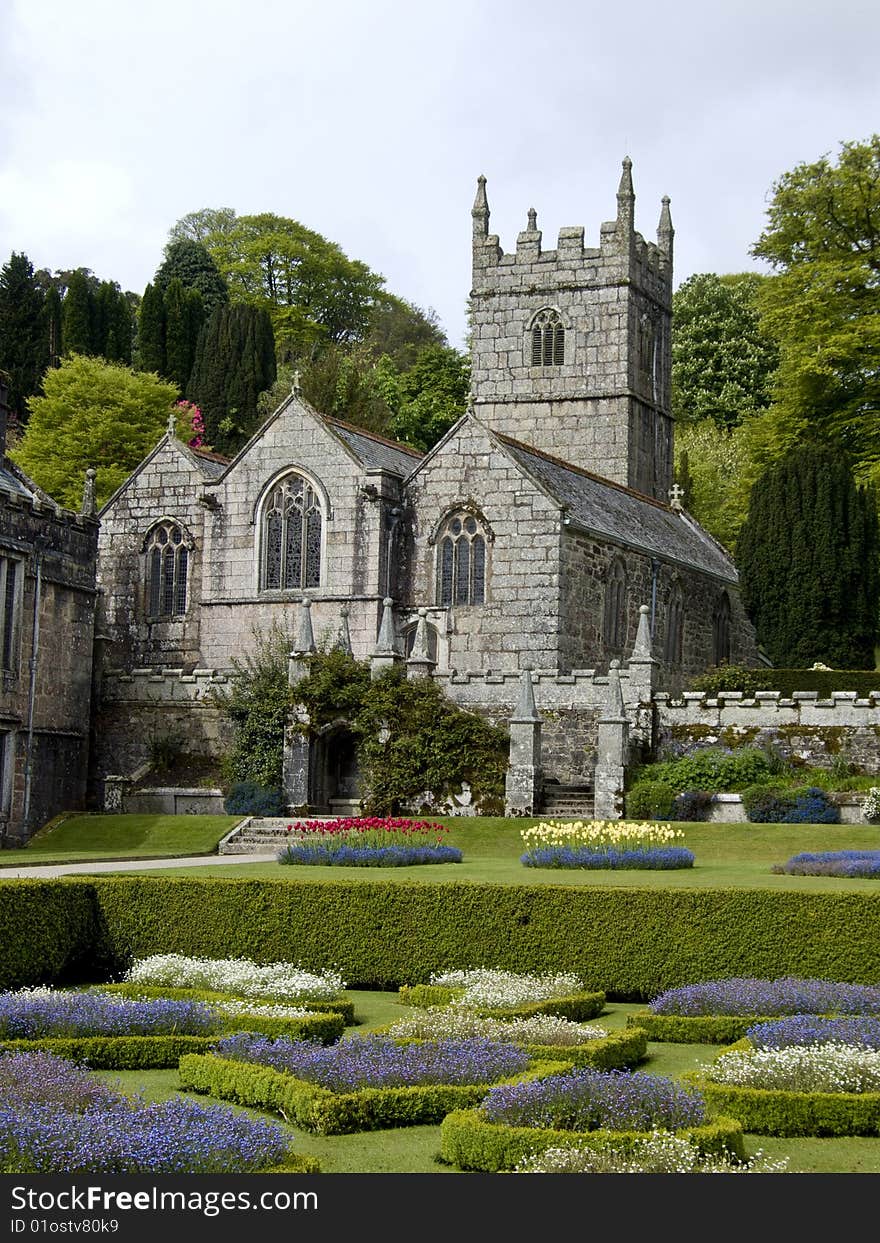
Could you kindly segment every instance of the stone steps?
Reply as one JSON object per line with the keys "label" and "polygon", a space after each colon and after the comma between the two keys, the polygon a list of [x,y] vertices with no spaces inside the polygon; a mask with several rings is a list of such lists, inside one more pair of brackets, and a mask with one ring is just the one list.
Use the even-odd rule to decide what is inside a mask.
{"label": "stone steps", "polygon": [[556,819],[582,819],[589,820],[594,818],[594,793],[590,786],[558,786],[554,785],[545,789],[540,815]]}
{"label": "stone steps", "polygon": [[[280,818],[263,818],[253,817],[246,821],[223,840],[220,844],[218,854],[228,854],[265,853],[282,848],[296,836],[287,832],[287,826],[296,822],[297,816]],[[308,818],[332,822],[340,817],[323,815]]]}

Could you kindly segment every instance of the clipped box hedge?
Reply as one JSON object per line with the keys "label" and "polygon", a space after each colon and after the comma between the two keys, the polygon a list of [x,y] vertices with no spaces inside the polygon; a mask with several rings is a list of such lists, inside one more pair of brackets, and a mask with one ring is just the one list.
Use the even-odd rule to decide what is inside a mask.
{"label": "clipped box hedge", "polygon": [[[493,1085],[426,1085],[399,1087],[366,1088],[346,1093],[337,1093],[268,1066],[209,1055],[193,1054],[181,1057],[179,1067],[181,1088],[279,1114],[292,1124],[319,1135],[333,1135],[417,1125],[438,1123],[451,1111],[479,1103]],[[536,1064],[524,1074],[503,1079],[498,1083],[516,1083],[569,1069],[570,1064],[556,1061]]]}
{"label": "clipped box hedge", "polygon": [[[639,1029],[610,1032],[607,1036],[586,1041],[578,1045],[544,1045],[511,1041],[526,1051],[533,1060],[542,1062],[565,1061],[569,1066],[581,1066],[599,1070],[630,1068],[644,1060],[647,1055],[647,1035]],[[371,1034],[390,1035],[391,1024],[371,1030]],[[392,1037],[398,1044],[415,1044],[424,1042],[418,1039],[398,1038]]]}
{"label": "clipped box hedge", "polygon": [[[447,1115],[441,1124],[440,1157],[461,1170],[494,1173],[513,1170],[525,1157],[556,1147],[606,1147],[610,1145],[628,1152],[636,1141],[647,1138],[648,1132],[620,1132],[604,1130],[581,1132],[552,1129],[511,1126],[485,1120],[478,1110],[458,1110]],[[716,1117],[710,1123],[677,1131],[677,1135],[690,1139],[707,1156],[728,1155],[740,1160],[744,1159],[743,1126],[731,1117]]]}
{"label": "clipped box hedge", "polygon": [[[309,1034],[309,1039],[322,1039],[322,1043],[330,1043],[340,1035],[342,1028],[355,1024],[354,1002],[342,998],[329,1002],[281,1002],[268,997],[260,998],[206,989],[168,987],[160,985],[142,985],[127,982],[123,983],[94,985],[94,990],[133,999],[140,998],[160,998],[203,1002],[209,1005],[213,1002],[251,1002],[255,1005],[288,1004],[314,1012],[310,1019],[278,1018],[254,1016],[253,1024],[249,1015],[246,1030],[257,1031],[270,1036],[281,1035],[295,1035],[299,1024],[314,1022],[314,1034]],[[317,1034],[323,1030],[317,1019],[321,1016],[327,1017],[326,1031],[330,1034],[326,1040]],[[337,1018],[342,1020],[341,1028],[337,1031]],[[230,1022],[238,1021],[229,1016]]]}
{"label": "clipped box hedge", "polygon": [[688,1015],[655,1014],[648,1010],[633,1012],[627,1018],[627,1027],[639,1028],[645,1031],[649,1040],[659,1042],[726,1044],[742,1039],[749,1028],[759,1023],[774,1021],[785,1016]]}
{"label": "clipped box hedge", "polygon": [[75,967],[81,980],[108,978],[136,958],[156,953],[298,961],[312,969],[337,968],[352,987],[380,989],[427,982],[437,972],[481,966],[531,973],[574,971],[587,987],[620,999],[649,999],[669,988],[731,975],[771,978],[796,975],[878,985],[880,977],[875,931],[880,924],[880,892],[856,891],[828,893],[730,888],[706,890],[421,883],[391,884],[367,881],[268,881],[227,878],[170,878],[132,876],[0,881],[0,926],[4,939],[0,970],[1,988],[68,979]]}
{"label": "clipped box hedge", "polygon": [[0,1041],[0,1052],[24,1052],[43,1051],[84,1064],[94,1069],[131,1070],[158,1069],[176,1067],[184,1054],[199,1054],[209,1052],[219,1037],[190,1035],[133,1035],[129,1036],[85,1036],[6,1040]]}
{"label": "clipped box hedge", "polygon": [[[527,1018],[542,1014],[553,1015],[577,1022],[586,1021],[602,1014],[607,998],[604,992],[583,992],[555,998],[550,998],[514,1007],[493,1008],[485,1007],[468,1007],[473,1013],[499,1019]],[[451,1004],[463,990],[428,984],[428,985],[401,986],[398,991],[398,998],[401,1004],[421,1008]]]}
{"label": "clipped box hedge", "polygon": [[880,1092],[850,1093],[799,1092],[728,1085],[714,1083],[698,1071],[688,1071],[681,1078],[699,1089],[705,1099],[707,1107],[713,1114],[725,1114],[737,1119],[746,1132],[784,1137],[805,1136],[880,1136]]}

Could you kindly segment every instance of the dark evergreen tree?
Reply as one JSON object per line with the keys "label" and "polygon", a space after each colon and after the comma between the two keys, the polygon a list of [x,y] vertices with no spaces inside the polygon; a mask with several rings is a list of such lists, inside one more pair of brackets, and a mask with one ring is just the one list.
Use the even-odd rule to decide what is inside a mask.
{"label": "dark evergreen tree", "polygon": [[807,667],[818,661],[836,668],[874,669],[880,599],[880,548],[876,500],[870,490],[857,487],[849,465],[839,451],[819,445],[801,445],[757,480],[751,492],[748,515],[736,545],[744,605],[756,628],[757,637],[776,666]]}
{"label": "dark evergreen tree", "polygon": [[234,452],[246,442],[261,421],[256,401],[259,394],[271,386],[276,376],[274,340],[271,321],[265,310],[244,304],[232,304],[216,308],[200,334],[187,396],[200,407],[204,419],[206,442],[221,452]]}
{"label": "dark evergreen tree", "polygon": [[138,370],[164,375],[166,368],[166,339],[165,306],[162,292],[149,283],[144,292],[138,317]]}
{"label": "dark evergreen tree", "polygon": [[62,350],[62,300],[57,286],[52,283],[46,288],[43,313],[48,355],[48,366],[56,368],[60,365]]}
{"label": "dark evergreen tree", "polygon": [[167,286],[164,297],[165,315],[165,377],[177,384],[182,393],[186,391],[192,370],[198,337],[204,318],[204,305],[200,293],[195,289],[186,289],[180,279],[175,278]]}
{"label": "dark evergreen tree", "polygon": [[62,308],[62,331],[65,355],[77,354],[91,356],[100,353],[100,325],[98,321],[96,296],[86,273],[81,269],[70,273]]}
{"label": "dark evergreen tree", "polygon": [[93,353],[109,361],[130,364],[132,351],[132,316],[128,300],[116,282],[104,281],[100,286],[94,298]]}
{"label": "dark evergreen tree", "polygon": [[164,260],[157,270],[153,282],[154,286],[164,294],[173,280],[180,280],[185,289],[195,290],[200,294],[206,316],[210,316],[219,305],[228,302],[228,292],[225,280],[207,249],[199,242],[189,239],[171,241],[166,247]]}
{"label": "dark evergreen tree", "polygon": [[0,368],[7,376],[9,410],[19,422],[27,420],[27,399],[40,391],[42,376],[48,364],[48,341],[44,319],[44,295],[35,277],[33,267],[26,255],[13,252],[9,260],[0,271]]}

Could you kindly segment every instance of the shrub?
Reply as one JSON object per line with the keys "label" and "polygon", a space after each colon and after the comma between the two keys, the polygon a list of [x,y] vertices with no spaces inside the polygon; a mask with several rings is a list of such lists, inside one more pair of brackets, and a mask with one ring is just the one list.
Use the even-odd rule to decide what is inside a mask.
{"label": "shrub", "polygon": [[264,787],[253,781],[239,781],[232,786],[224,802],[224,811],[230,815],[249,815],[261,817],[277,817],[283,815],[285,807],[283,792],[279,787]]}
{"label": "shrub", "polygon": [[766,751],[752,747],[742,747],[732,751],[714,747],[703,747],[677,759],[647,766],[642,771],[646,780],[657,780],[669,785],[677,792],[696,789],[718,792],[735,791],[761,782],[769,778],[769,763]]}
{"label": "shrub", "polygon": [[812,1015],[796,1015],[791,1017],[753,1025],[746,1031],[746,1037],[755,1048],[784,1048],[791,1045],[806,1046],[817,1044],[842,1044],[880,1050],[880,1018],[867,1016],[828,1018]]}
{"label": "shrub", "polygon": [[736,1117],[744,1129],[752,1133],[782,1136],[875,1136],[880,1134],[880,1093],[808,1092],[738,1086],[716,1083],[696,1072],[685,1072],[682,1078],[701,1091],[710,1110]]}
{"label": "shrub", "polygon": [[223,1026],[208,1007],[198,1002],[166,999],[132,1000],[91,993],[26,990],[0,994],[0,1039],[35,1039],[47,1036],[108,1035],[154,1035],[177,1034],[203,1035],[218,1034]]}
{"label": "shrub", "polygon": [[722,691],[740,692],[745,696],[753,696],[757,690],[767,689],[768,674],[763,670],[733,665],[720,665],[710,669],[692,680],[690,690],[704,693],[707,697],[714,698]]}
{"label": "shrub", "polygon": [[766,786],[752,786],[742,791],[742,801],[749,822],[768,823],[840,823],[840,807],[830,799],[826,791],[814,786],[790,789],[779,789]]}
{"label": "shrub", "polygon": [[792,1014],[880,1014],[880,988],[818,978],[789,977],[770,979],[743,977],[724,978],[666,990],[649,1003],[653,1014],[689,1016],[706,1015],[764,1016]]}
{"label": "shrub", "polygon": [[710,816],[713,799],[712,793],[704,790],[687,790],[676,796],[673,802],[671,814],[671,819],[678,822],[707,821]]}
{"label": "shrub", "polygon": [[[627,818],[631,820],[656,819],[667,820],[671,817],[676,792],[671,784],[660,781],[641,778],[625,795],[625,808]],[[649,766],[643,772],[655,766]]]}
{"label": "shrub", "polygon": [[873,786],[869,789],[868,794],[863,804],[862,811],[866,821],[869,823],[877,823],[880,819],[880,787]]}
{"label": "shrub", "polygon": [[215,704],[233,725],[234,745],[224,764],[227,775],[234,789],[240,785],[250,785],[258,805],[226,807],[228,814],[282,815],[279,798],[277,810],[263,809],[264,801],[256,796],[256,790],[275,791],[281,785],[284,731],[292,705],[292,695],[288,680],[288,655],[292,646],[292,639],[276,625],[266,634],[254,633],[253,642],[243,662],[233,658],[233,676],[228,690],[217,690],[211,695]]}

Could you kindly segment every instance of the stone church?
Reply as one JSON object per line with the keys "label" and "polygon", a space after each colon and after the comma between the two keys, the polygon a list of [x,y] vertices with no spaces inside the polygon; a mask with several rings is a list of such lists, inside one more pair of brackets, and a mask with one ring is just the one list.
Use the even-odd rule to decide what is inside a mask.
{"label": "stone church", "polygon": [[[664,197],[655,244],[635,231],[631,163],[623,161],[615,219],[601,225],[597,246],[585,245],[584,228],[562,228],[554,249],[546,249],[533,208],[512,252],[505,253],[491,229],[485,179],[480,176],[473,209],[472,392],[467,414],[426,455],[321,414],[295,389],[232,460],[187,447],[169,432],[100,511],[98,578],[102,594],[95,762],[99,776],[132,772],[145,757],[150,737],[175,729],[192,752],[215,753],[224,746],[223,726],[209,693],[275,623],[289,633],[295,650],[339,642],[378,667],[405,661],[409,676],[432,676],[463,706],[505,722],[519,703],[523,672],[544,724],[536,767],[536,806],[550,785],[590,786],[596,761],[597,727],[609,694],[609,672],[636,721],[655,690],[678,690],[689,678],[720,662],[756,663],[754,634],[741,606],[732,558],[688,513],[673,482],[673,425],[670,408],[673,225]],[[316,740],[289,783],[290,804],[325,808],[353,793],[348,740]]]}

